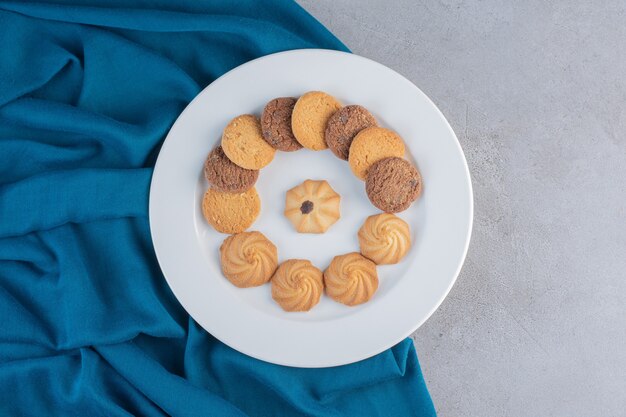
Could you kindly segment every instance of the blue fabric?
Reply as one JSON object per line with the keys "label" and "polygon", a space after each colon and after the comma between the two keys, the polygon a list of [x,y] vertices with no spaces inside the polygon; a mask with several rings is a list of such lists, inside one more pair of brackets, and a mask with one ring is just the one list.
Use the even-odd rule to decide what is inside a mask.
{"label": "blue fabric", "polygon": [[298,369],[268,364],[240,354],[214,339],[191,320],[174,298],[161,275],[150,240],[147,210],[149,182],[161,141],[178,114],[199,91],[222,73],[250,59],[282,50],[313,47],[347,49],[295,3],[279,1],[244,1],[230,2],[145,0],[136,2],[95,0],[80,2],[60,1],[31,3],[0,1],[0,256],[0,415],[153,416],[244,416],[435,415],[410,339],[375,357],[352,365],[325,369]]}

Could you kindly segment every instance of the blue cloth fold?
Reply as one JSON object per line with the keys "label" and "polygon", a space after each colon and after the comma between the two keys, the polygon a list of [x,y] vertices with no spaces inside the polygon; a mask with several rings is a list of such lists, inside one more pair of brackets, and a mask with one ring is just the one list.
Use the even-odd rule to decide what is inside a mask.
{"label": "blue cloth fold", "polygon": [[288,49],[314,47],[347,50],[345,46],[295,3],[284,1],[137,1],[65,0],[32,2],[0,1],[0,209],[0,415],[161,416],[346,416],[435,416],[410,339],[372,358],[351,365],[322,369],[300,369],[273,365],[245,356],[217,341],[189,318],[170,292],[157,264],[150,238],[147,211],[149,183],[160,144],[177,116],[201,88],[226,71],[253,58]]}

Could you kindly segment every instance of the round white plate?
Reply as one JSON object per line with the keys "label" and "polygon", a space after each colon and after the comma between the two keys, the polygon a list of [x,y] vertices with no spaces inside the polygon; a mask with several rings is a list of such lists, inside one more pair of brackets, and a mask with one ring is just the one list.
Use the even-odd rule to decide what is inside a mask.
{"label": "round white plate", "polygon": [[[455,281],[465,257],[471,233],[473,210],[471,183],[464,155],[454,133],[441,113],[425,94],[401,75],[378,63],[356,55],[328,50],[296,50],[271,55],[249,62],[230,71],[205,88],[187,107],[172,127],[160,152],[151,184],[149,213],[152,237],[160,266],[174,294],[191,316],[205,329],[224,343],[245,354],[273,363],[302,367],[324,367],[346,364],[370,357],[396,344],[416,330],[439,306]],[[219,143],[222,131],[230,119],[244,113],[260,114],[266,102],[276,97],[300,95],[311,90],[321,90],[332,94],[345,104],[359,104],[368,108],[382,125],[398,132],[405,140],[409,159],[417,166],[423,176],[424,188],[420,199],[400,215],[411,227],[413,245],[407,256],[398,265],[378,267],[380,287],[370,302],[351,308],[335,302],[326,296],[308,313],[286,313],[272,300],[270,284],[250,289],[237,289],[222,276],[217,250],[226,236],[215,231],[204,220],[201,210],[202,195],[208,186],[203,176],[203,163],[210,150]],[[347,162],[338,159],[329,150],[317,152],[301,150],[293,153],[277,152],[274,161],[261,172],[256,186],[262,201],[261,214],[250,230],[262,231],[278,248],[279,261],[294,258],[308,259],[324,271],[333,256],[358,250],[357,231],[367,216],[380,212],[368,201],[363,182],[354,177]],[[309,178],[326,180],[341,196],[341,219],[323,235],[297,234],[283,214],[286,190]]]}

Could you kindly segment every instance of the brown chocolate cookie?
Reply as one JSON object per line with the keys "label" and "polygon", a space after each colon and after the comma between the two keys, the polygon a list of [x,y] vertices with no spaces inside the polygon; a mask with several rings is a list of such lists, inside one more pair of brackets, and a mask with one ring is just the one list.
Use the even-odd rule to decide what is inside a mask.
{"label": "brown chocolate cookie", "polygon": [[262,134],[264,139],[269,145],[278,150],[289,152],[298,150],[303,147],[296,139],[292,131],[291,122],[293,109],[297,100],[296,98],[286,97],[276,98],[267,103],[263,111],[261,119]]}
{"label": "brown chocolate cookie", "polygon": [[231,193],[241,193],[253,187],[257,180],[259,174],[259,170],[251,170],[240,167],[228,159],[221,146],[218,146],[212,150],[205,161],[204,170],[205,177],[212,187],[219,191]]}
{"label": "brown chocolate cookie", "polygon": [[379,160],[371,166],[368,172],[366,180],[366,191],[369,198],[373,205],[382,210],[389,213],[397,213],[405,210],[417,199],[421,192],[422,186],[422,179],[417,169],[404,159],[396,157],[390,157]]}
{"label": "brown chocolate cookie", "polygon": [[327,145],[336,156],[344,160],[348,160],[350,146],[355,136],[362,130],[369,127],[377,125],[376,120],[367,109],[359,105],[349,105],[342,108],[331,116],[328,122],[325,133],[325,140]]}

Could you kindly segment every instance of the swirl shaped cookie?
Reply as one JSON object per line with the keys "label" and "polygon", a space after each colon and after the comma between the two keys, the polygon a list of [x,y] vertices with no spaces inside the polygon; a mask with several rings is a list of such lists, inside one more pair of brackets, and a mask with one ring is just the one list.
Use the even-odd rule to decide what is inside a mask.
{"label": "swirl shaped cookie", "polygon": [[384,264],[396,264],[406,255],[411,246],[411,241],[409,225],[402,219],[392,214],[384,213],[376,215],[369,216],[359,230],[358,235],[361,254],[379,265]]}
{"label": "swirl shaped cookie", "polygon": [[276,270],[278,264],[277,257],[277,247],[261,233],[256,231],[240,233],[230,236],[224,240],[220,248],[221,265],[224,276],[234,285],[238,287],[243,288],[258,286],[264,284],[269,281]]}
{"label": "swirl shaped cookie", "polygon": [[307,260],[291,259],[284,262],[279,266],[271,280],[272,284],[272,298],[287,312],[308,311],[318,303],[322,294],[324,286],[322,272]]}
{"label": "swirl shaped cookie", "polygon": [[358,253],[354,252],[334,257],[329,266],[324,273],[324,282],[327,294],[336,301],[349,306],[355,306],[366,302],[370,300],[378,288],[378,277],[375,263]]}

